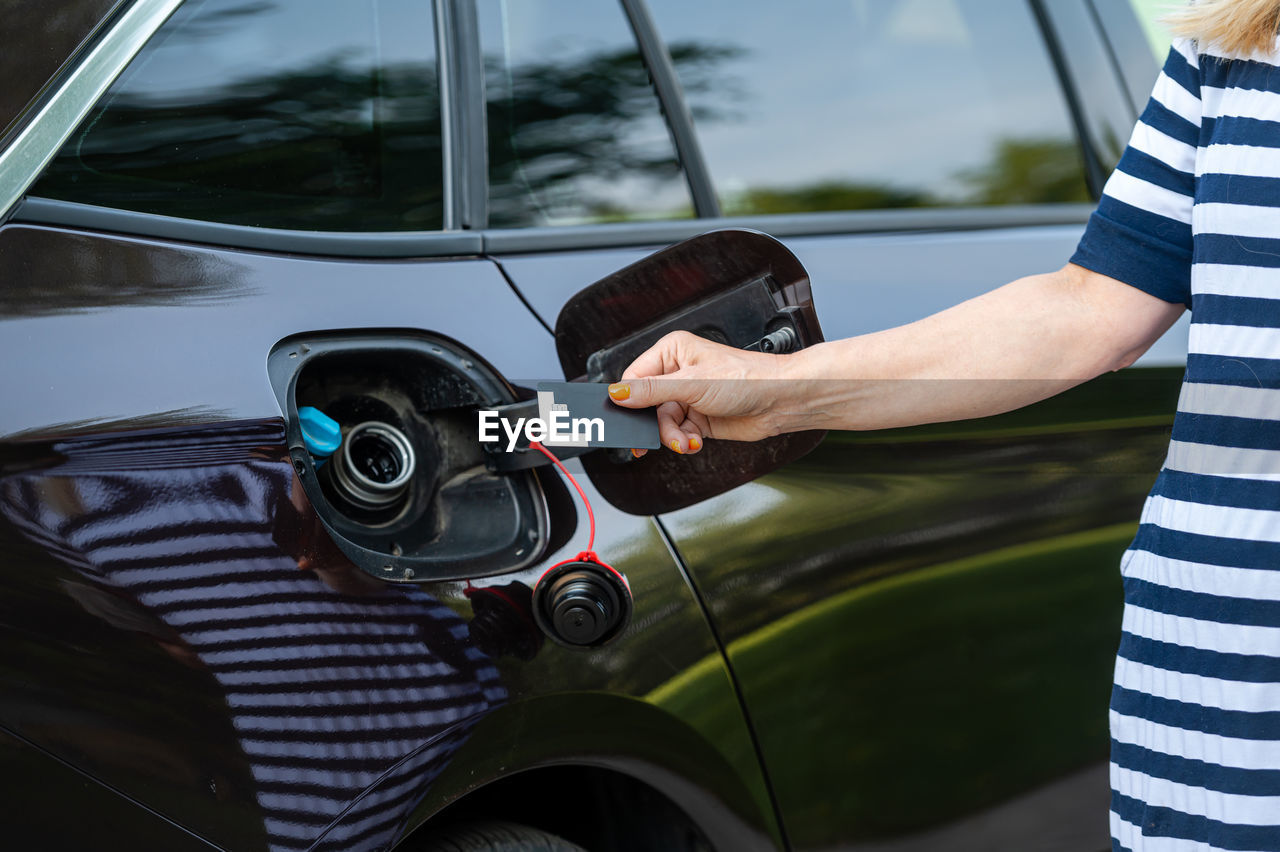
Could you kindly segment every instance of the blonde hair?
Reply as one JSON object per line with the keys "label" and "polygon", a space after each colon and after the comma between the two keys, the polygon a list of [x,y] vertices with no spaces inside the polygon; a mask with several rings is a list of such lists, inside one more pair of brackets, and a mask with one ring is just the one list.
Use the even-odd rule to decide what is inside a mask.
{"label": "blonde hair", "polygon": [[1228,54],[1246,54],[1273,51],[1280,21],[1280,0],[1199,0],[1169,14],[1163,19],[1174,35],[1195,39],[1203,48],[1211,46]]}

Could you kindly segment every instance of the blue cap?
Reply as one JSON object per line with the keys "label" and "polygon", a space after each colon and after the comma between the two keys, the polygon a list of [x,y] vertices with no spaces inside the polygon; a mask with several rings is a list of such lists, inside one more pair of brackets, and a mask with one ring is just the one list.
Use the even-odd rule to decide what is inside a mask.
{"label": "blue cap", "polygon": [[315,457],[329,457],[341,446],[342,436],[339,423],[313,406],[303,406],[298,412],[304,442],[309,452]]}

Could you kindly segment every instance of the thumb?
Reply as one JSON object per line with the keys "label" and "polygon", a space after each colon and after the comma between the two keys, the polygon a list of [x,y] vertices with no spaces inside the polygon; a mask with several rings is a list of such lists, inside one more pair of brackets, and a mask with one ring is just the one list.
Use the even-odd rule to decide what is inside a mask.
{"label": "thumb", "polygon": [[705,390],[705,381],[692,380],[686,377],[684,370],[678,370],[670,374],[654,377],[631,378],[611,384],[608,389],[609,396],[616,404],[628,408],[644,408],[656,406],[668,402],[675,402],[690,406]]}

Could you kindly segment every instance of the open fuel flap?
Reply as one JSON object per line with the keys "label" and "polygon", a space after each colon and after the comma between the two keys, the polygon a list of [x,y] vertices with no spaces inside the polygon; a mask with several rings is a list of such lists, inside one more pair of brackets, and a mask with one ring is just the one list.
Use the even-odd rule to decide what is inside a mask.
{"label": "open fuel flap", "polygon": [[336,544],[356,566],[386,581],[418,581],[475,577],[518,570],[538,560],[549,545],[548,496],[538,471],[494,472],[485,466],[485,454],[476,439],[476,411],[516,403],[516,394],[488,365],[457,344],[419,331],[387,329],[374,332],[301,335],[281,341],[268,356],[268,372],[285,417],[289,450],[305,495]]}
{"label": "open fuel flap", "polygon": [[[416,330],[382,329],[374,331],[303,334],[281,341],[268,356],[268,373],[285,417],[288,448],[303,492],[294,504],[309,503],[332,540],[355,565],[385,581],[413,582],[486,576],[522,569],[571,536],[575,513],[564,485],[528,446],[500,454],[476,438],[480,410],[531,414],[539,402],[520,395],[480,358],[450,340]],[[582,290],[566,303],[556,323],[555,341],[566,378],[601,383],[617,380],[633,359],[669,331],[685,330],[731,346],[780,353],[791,352],[822,340],[805,269],[781,243],[757,231],[727,230],[708,233],[656,253]],[[684,457],[660,450],[635,461],[628,452],[579,446],[561,448],[561,457],[577,455],[602,496],[623,511],[641,515],[672,511],[726,491],[801,457],[820,442],[822,432],[787,434],[755,443],[709,441],[700,453]]]}
{"label": "open fuel flap", "polygon": [[[564,305],[555,325],[556,346],[566,379],[613,383],[634,359],[670,331],[684,330],[733,347],[779,353],[791,352],[823,341],[806,270],[783,244],[763,233],[738,228],[710,232],[664,249],[581,290]],[[787,434],[757,442],[709,441],[701,452],[683,457],[667,451],[651,452],[636,461],[626,452],[590,452],[581,461],[593,484],[610,503],[631,514],[654,514],[676,510],[724,492],[796,460],[815,448],[825,433],[812,431]]]}

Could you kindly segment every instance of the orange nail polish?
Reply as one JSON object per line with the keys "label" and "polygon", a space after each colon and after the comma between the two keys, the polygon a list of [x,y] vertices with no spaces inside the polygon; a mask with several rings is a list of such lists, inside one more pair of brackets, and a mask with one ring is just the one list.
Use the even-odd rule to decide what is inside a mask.
{"label": "orange nail polish", "polygon": [[629,384],[623,383],[614,383],[609,385],[608,392],[611,397],[616,400],[625,400],[629,398],[631,390]]}
{"label": "orange nail polish", "polygon": [[674,439],[670,442],[670,446],[673,451],[679,454],[684,454],[680,447],[678,440]]}
{"label": "orange nail polish", "polygon": [[690,448],[695,451],[701,449],[701,442],[698,438],[694,437],[690,439]]}
{"label": "orange nail polish", "polygon": [[631,451],[633,457],[638,458],[642,457],[643,454],[641,450],[633,448]]}

